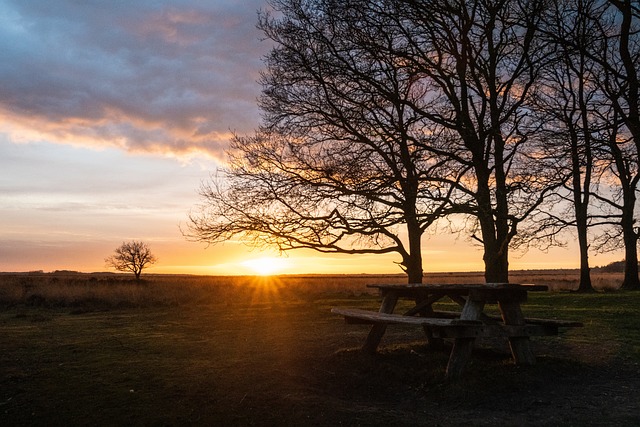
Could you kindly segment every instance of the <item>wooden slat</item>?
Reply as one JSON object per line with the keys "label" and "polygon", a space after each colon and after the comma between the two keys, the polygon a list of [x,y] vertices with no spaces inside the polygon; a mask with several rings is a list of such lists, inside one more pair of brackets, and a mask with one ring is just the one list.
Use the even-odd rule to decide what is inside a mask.
{"label": "wooden slat", "polygon": [[[558,327],[583,327],[584,325],[582,322],[570,320],[535,318],[525,317],[525,324],[557,326]],[[460,312],[452,311],[445,311],[437,310],[433,312],[433,317],[450,318],[460,318]],[[483,313],[481,319],[484,321],[489,320],[502,322],[501,316],[495,315],[490,315]]]}
{"label": "wooden slat", "polygon": [[407,316],[396,314],[382,313],[359,309],[339,308],[332,308],[332,313],[344,316],[346,318],[356,319],[364,321],[368,323],[397,324],[402,324],[423,325],[435,327],[443,326],[462,325],[481,325],[481,321],[474,321],[455,319],[448,319],[424,317]]}
{"label": "wooden slat", "polygon": [[[332,313],[344,316],[350,324],[354,324],[397,323],[431,326],[440,326],[468,324],[468,320],[459,320],[460,313],[453,311],[433,311],[433,317],[420,317],[382,313],[360,309],[338,308],[332,308]],[[525,329],[533,332],[525,334],[527,335],[553,335],[553,327],[580,327],[584,326],[582,322],[564,320],[531,318],[525,318],[526,326],[544,326],[551,327],[546,329],[535,328]],[[495,326],[502,327],[515,326],[513,325],[484,325],[487,332],[479,332],[481,336],[491,336],[489,331],[498,331],[499,328],[491,328]],[[484,321],[486,317],[487,320],[500,321],[500,316],[488,315],[483,313],[480,318]],[[496,332],[496,336],[523,336],[514,332],[506,335],[501,332]],[[471,324],[486,323],[482,322],[471,321]],[[448,322],[448,320],[456,320],[457,322]],[[515,331],[518,329],[510,329]]]}
{"label": "wooden slat", "polygon": [[564,327],[582,327],[585,325],[581,322],[569,320],[550,319],[534,318],[530,318],[526,317],[524,321],[528,324],[547,325],[553,326]]}
{"label": "wooden slat", "polygon": [[[509,342],[513,358],[516,364],[525,365],[532,365],[536,362],[534,353],[531,347],[530,341],[528,336],[521,336],[517,337],[509,337]],[[498,305],[505,325],[524,326],[525,324],[525,319],[521,309],[520,304],[516,301],[509,300],[505,301],[500,301]]]}
{"label": "wooden slat", "polygon": [[434,328],[433,331],[434,336],[440,338],[484,338],[499,337],[508,338],[519,337],[542,336],[557,335],[559,328],[549,325],[525,325],[521,326],[513,325],[472,325],[466,326],[460,325],[455,327],[448,327]]}
{"label": "wooden slat", "polygon": [[492,283],[469,283],[467,284],[370,284],[366,287],[373,288],[377,288],[381,290],[392,289],[397,291],[404,290],[422,290],[430,292],[444,292],[465,293],[473,289],[511,290],[538,291],[548,291],[548,286],[544,285],[526,284]]}

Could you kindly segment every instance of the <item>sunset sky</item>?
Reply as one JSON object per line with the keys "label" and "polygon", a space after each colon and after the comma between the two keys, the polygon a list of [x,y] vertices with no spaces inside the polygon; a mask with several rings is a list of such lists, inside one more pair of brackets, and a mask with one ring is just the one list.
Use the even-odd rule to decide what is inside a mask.
{"label": "sunset sky", "polygon": [[[0,224],[0,271],[71,270],[90,272],[106,270],[104,260],[121,242],[134,239],[147,242],[160,261],[149,273],[240,274],[253,273],[248,260],[278,255],[274,252],[259,252],[233,242],[213,247],[186,241],[178,228],[186,223],[188,211],[198,203],[197,187],[219,166],[231,132],[248,133],[258,125],[260,115],[255,103],[259,93],[258,74],[269,47],[255,27],[258,9],[266,7],[264,0],[155,0],[86,2],[67,0],[0,0]],[[292,251],[278,273],[398,273],[397,256],[342,256]],[[467,271],[483,269],[480,249],[463,238],[456,240],[445,233],[424,240],[425,271]],[[517,269],[577,267],[578,263],[576,248],[512,255],[511,267]],[[621,259],[622,252],[591,258],[594,266]]]}

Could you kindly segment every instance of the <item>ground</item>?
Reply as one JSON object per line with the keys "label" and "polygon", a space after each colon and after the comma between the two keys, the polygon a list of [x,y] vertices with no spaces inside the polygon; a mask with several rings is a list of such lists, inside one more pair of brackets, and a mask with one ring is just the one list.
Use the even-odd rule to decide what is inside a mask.
{"label": "ground", "polygon": [[[29,304],[5,306],[0,313],[0,425],[22,426],[55,425],[193,425],[418,426],[512,426],[640,426],[640,369],[637,348],[637,317],[628,323],[633,343],[625,335],[603,333],[611,324],[585,319],[592,305],[575,296],[576,313],[562,309],[571,318],[583,317],[586,327],[568,331],[559,336],[534,339],[534,347],[538,360],[535,366],[514,366],[506,342],[480,341],[464,379],[453,383],[443,379],[448,352],[427,349],[420,329],[401,326],[390,328],[377,355],[363,355],[359,350],[367,331],[367,325],[348,325],[328,310],[336,305],[376,306],[376,296],[366,295],[282,293],[268,297],[244,298],[247,294],[229,292],[222,298],[188,306],[178,305],[100,308],[99,304],[76,307],[49,305],[46,299],[32,298]],[[558,300],[566,307],[567,295],[529,301],[534,310]],[[612,318],[628,312],[619,307]]]}

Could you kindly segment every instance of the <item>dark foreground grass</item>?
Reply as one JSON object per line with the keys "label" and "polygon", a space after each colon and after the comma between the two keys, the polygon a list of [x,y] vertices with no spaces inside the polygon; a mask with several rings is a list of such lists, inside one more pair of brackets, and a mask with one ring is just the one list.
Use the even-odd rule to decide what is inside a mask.
{"label": "dark foreground grass", "polygon": [[[348,325],[328,311],[334,306],[378,307],[379,297],[331,282],[325,288],[256,280],[209,282],[165,278],[140,284],[110,282],[115,293],[125,293],[119,286],[131,288],[131,300],[96,291],[91,298],[82,297],[93,289],[77,278],[77,283],[58,279],[46,292],[35,282],[19,282],[25,294],[18,299],[8,299],[17,283],[5,282],[0,323],[0,425],[275,425],[623,425],[640,425],[640,293],[619,292],[582,295],[567,293],[535,293],[525,307],[526,315],[582,320],[586,327],[569,330],[558,337],[545,337],[534,340],[538,364],[532,367],[514,366],[504,342],[479,342],[466,377],[456,384],[443,381],[448,352],[429,351],[418,328],[389,328],[379,355],[366,356],[357,351],[367,332],[367,326]],[[182,288],[194,286],[190,294]]]}

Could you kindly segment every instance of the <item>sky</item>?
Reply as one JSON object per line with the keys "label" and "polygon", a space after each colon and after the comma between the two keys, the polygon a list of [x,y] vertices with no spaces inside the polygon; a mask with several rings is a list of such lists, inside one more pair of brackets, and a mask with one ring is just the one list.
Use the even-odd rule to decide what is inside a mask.
{"label": "sky", "polygon": [[[258,10],[268,7],[264,0],[146,0],[126,1],[28,0],[0,0],[0,228],[0,271],[69,270],[91,272],[107,270],[104,261],[123,241],[143,240],[160,260],[148,272],[204,274],[254,274],[252,260],[265,258],[280,273],[400,273],[395,255],[373,256],[323,255],[310,251],[293,251],[279,262],[275,251],[258,252],[235,241],[216,246],[186,241],[181,232],[190,211],[201,201],[196,190],[224,161],[224,150],[232,133],[247,134],[257,127],[261,116],[255,102],[261,90],[257,80],[269,47],[256,28]],[[482,271],[482,251],[468,242],[443,233],[424,241],[425,271]],[[572,245],[567,249],[555,249],[546,254],[535,250],[511,258],[512,269],[569,268],[578,267],[577,251]],[[622,258],[620,252],[592,258],[592,265],[602,265]]]}

